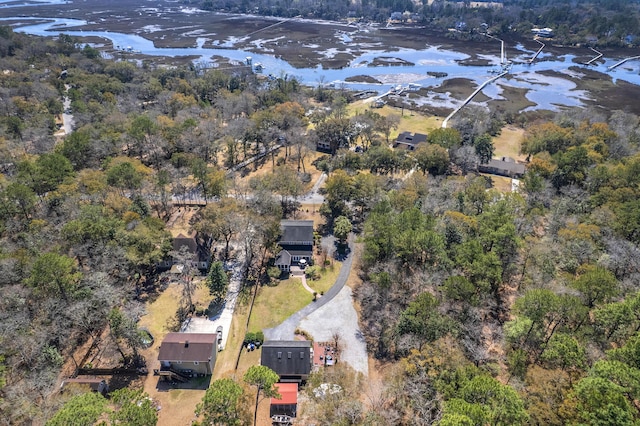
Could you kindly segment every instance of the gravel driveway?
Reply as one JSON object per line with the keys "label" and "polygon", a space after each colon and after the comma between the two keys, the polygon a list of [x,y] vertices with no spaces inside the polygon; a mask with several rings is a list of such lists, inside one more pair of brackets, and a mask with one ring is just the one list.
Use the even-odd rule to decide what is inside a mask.
{"label": "gravel driveway", "polygon": [[353,305],[352,292],[351,287],[345,286],[340,291],[331,301],[307,316],[300,322],[299,327],[307,332],[318,342],[333,341],[332,336],[337,331],[341,337],[340,345],[341,353],[339,361],[347,362],[354,370],[368,375],[368,361],[365,341],[359,328],[357,313]]}

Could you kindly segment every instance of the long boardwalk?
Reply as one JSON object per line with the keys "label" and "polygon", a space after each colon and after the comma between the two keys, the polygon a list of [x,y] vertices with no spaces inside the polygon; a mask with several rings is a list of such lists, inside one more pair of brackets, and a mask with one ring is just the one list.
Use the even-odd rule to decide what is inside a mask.
{"label": "long boardwalk", "polygon": [[627,62],[633,60],[640,59],[640,56],[632,56],[634,57],[629,57],[622,60],[613,65],[608,67],[609,72],[610,71]]}
{"label": "long boardwalk", "polygon": [[489,84],[506,75],[509,71],[507,70],[487,80],[480,85],[466,100],[451,113],[446,117],[442,124],[442,128],[446,128],[449,120],[465,106],[485,87]]}

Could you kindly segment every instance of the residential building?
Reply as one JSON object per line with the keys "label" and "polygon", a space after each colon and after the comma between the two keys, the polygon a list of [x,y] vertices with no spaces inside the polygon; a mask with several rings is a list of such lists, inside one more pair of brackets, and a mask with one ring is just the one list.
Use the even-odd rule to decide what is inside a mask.
{"label": "residential building", "polygon": [[203,375],[211,375],[213,371],[216,360],[217,350],[217,333],[168,333],[159,348],[158,359],[161,365],[159,372],[160,375],[172,376],[172,373],[183,376],[189,377]]}
{"label": "residential building", "polygon": [[316,150],[322,152],[329,153],[333,153],[331,145],[329,142],[323,141],[318,140],[316,143]]}
{"label": "residential building", "polygon": [[406,131],[399,134],[393,145],[394,148],[405,149],[411,151],[415,150],[418,145],[427,141],[427,134],[413,133]]}
{"label": "residential building", "polygon": [[278,383],[274,385],[280,395],[280,398],[271,398],[270,405],[270,416],[283,416],[296,417],[297,409],[298,383]]}
{"label": "residential building", "polygon": [[276,255],[275,265],[283,271],[289,271],[291,266],[299,264],[302,259],[308,264],[312,264],[313,256],[314,229],[312,220],[281,220],[281,237],[278,244],[282,250]]}
{"label": "residential building", "polygon": [[[186,250],[191,260],[191,266],[203,271],[208,271],[210,264],[210,256],[207,250],[198,243],[195,232],[186,235],[181,233],[174,237],[172,250],[175,252],[179,252],[182,250]],[[168,257],[157,266],[161,269],[169,269],[178,263],[178,260],[174,257]]]}
{"label": "residential building", "polygon": [[523,176],[526,170],[525,164],[517,163],[512,157],[502,157],[499,159],[493,159],[485,164],[480,164],[478,167],[478,171],[482,173],[492,174],[514,178],[519,178]]}
{"label": "residential building", "polygon": [[311,371],[311,366],[313,353],[311,341],[281,341],[274,340],[264,342],[261,347],[261,365],[268,367],[277,373],[280,377],[280,382],[299,382],[306,381]]}

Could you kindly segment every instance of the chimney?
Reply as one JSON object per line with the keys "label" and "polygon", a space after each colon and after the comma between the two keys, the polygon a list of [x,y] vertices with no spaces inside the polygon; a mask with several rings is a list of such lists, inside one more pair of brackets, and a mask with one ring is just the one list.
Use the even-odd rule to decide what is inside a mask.
{"label": "chimney", "polygon": [[189,341],[187,341],[189,340],[185,341],[185,348],[188,348],[189,346]]}

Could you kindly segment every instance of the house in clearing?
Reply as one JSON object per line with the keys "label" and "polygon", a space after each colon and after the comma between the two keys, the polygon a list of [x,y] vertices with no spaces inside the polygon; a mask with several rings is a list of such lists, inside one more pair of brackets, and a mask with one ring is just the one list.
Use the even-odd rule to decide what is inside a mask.
{"label": "house in clearing", "polygon": [[[173,239],[172,250],[176,252],[186,251],[192,266],[202,271],[208,271],[210,264],[210,257],[206,250],[197,241],[195,232],[186,235],[182,233],[180,233]],[[169,256],[158,265],[159,268],[164,269],[169,269],[178,264],[178,260],[174,257]]]}
{"label": "house in clearing", "polygon": [[191,377],[212,374],[216,360],[217,350],[217,333],[168,333],[162,342],[159,349],[158,357],[161,367],[158,372],[160,376],[167,376],[171,379],[179,379],[179,377]]}
{"label": "house in clearing", "polygon": [[313,253],[314,231],[312,220],[281,220],[281,237],[278,244],[282,250],[276,255],[275,265],[283,271],[289,271],[292,265],[298,265],[302,259],[308,264],[312,264]]}
{"label": "house in clearing", "polygon": [[525,164],[517,163],[512,157],[502,157],[499,159],[491,159],[488,163],[478,165],[478,172],[497,175],[513,178],[519,178],[523,176],[526,170]]}
{"label": "house in clearing", "polygon": [[410,151],[414,151],[418,145],[422,143],[426,143],[427,139],[427,135],[419,133],[413,133],[406,131],[399,134],[393,145],[394,148],[405,149]]}
{"label": "house in clearing", "polygon": [[261,348],[261,365],[268,367],[277,373],[280,377],[280,382],[301,382],[307,380],[311,371],[311,367],[313,354],[311,341],[281,341],[273,340],[264,342]]}

